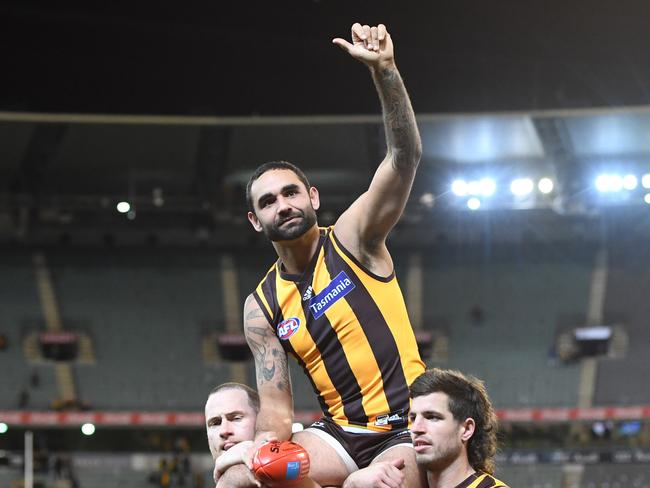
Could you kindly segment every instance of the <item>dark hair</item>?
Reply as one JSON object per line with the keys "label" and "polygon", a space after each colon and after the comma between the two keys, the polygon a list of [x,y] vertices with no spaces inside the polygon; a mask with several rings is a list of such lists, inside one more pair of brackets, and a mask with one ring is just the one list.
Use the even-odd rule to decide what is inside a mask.
{"label": "dark hair", "polygon": [[472,418],[475,423],[475,431],[467,444],[468,460],[473,469],[490,474],[494,474],[494,463],[493,459],[497,450],[497,418],[487,393],[484,383],[475,377],[453,370],[446,370],[434,368],[426,371],[414,380],[410,388],[410,397],[413,398],[437,392],[445,393],[449,398],[449,409],[456,421],[463,422],[468,418]]}
{"label": "dark hair", "polygon": [[252,184],[265,173],[272,170],[287,169],[294,172],[309,191],[310,186],[308,179],[302,170],[290,162],[284,161],[270,161],[272,162],[267,162],[261,165],[254,171],[249,180],[246,187],[246,197],[250,212],[255,212],[254,203],[252,200],[251,191]]}
{"label": "dark hair", "polygon": [[253,389],[248,386],[241,383],[233,382],[227,382],[217,386],[210,392],[209,396],[223,390],[230,389],[238,389],[244,391],[247,395],[249,403],[256,413],[259,413],[260,407],[260,401],[259,394]]}

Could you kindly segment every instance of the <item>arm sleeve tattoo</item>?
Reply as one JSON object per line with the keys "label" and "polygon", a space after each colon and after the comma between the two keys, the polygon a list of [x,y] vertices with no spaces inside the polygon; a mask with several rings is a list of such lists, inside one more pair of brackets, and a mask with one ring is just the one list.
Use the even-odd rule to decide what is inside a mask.
{"label": "arm sleeve tattoo", "polygon": [[256,307],[247,312],[245,318],[245,330],[246,338],[254,358],[255,363],[258,388],[273,382],[279,390],[290,391],[290,383],[286,353],[279,345],[276,337],[260,309]]}
{"label": "arm sleeve tattoo", "polygon": [[376,70],[372,75],[381,101],[386,137],[387,148],[393,154],[393,164],[396,170],[411,168],[419,163],[421,151],[421,143],[415,117],[405,86],[397,69],[393,67]]}

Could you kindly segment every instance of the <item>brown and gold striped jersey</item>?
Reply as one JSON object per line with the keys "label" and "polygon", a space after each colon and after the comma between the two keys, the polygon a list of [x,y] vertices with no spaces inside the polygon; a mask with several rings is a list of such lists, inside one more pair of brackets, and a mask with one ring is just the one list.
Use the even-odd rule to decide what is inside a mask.
{"label": "brown and gold striped jersey", "polygon": [[509,488],[506,484],[490,475],[485,473],[475,473],[459,484],[454,488]]}
{"label": "brown and gold striped jersey", "polygon": [[383,431],[406,427],[408,419],[409,384],[426,369],[420,358],[414,334],[408,318],[405,303],[394,272],[388,277],[379,277],[370,272],[343,247],[335,236],[333,228],[322,229],[318,248],[308,267],[302,275],[290,275],[284,272],[279,262],[272,266],[253,294],[287,353],[294,356],[309,378],[316,393],[325,416],[342,426],[359,427],[376,431]]}

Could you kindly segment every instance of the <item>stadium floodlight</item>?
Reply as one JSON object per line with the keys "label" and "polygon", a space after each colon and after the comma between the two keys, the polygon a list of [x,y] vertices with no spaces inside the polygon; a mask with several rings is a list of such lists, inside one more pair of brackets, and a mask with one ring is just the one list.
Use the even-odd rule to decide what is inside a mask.
{"label": "stadium floodlight", "polygon": [[481,200],[475,197],[471,197],[467,202],[467,205],[470,210],[478,210],[481,206]]}
{"label": "stadium floodlight", "polygon": [[554,184],[552,180],[549,178],[544,178],[540,179],[538,183],[538,188],[540,192],[544,194],[548,194],[552,192],[554,188]]}
{"label": "stadium floodlight", "polygon": [[646,204],[650,204],[650,193],[644,195],[644,201]]}
{"label": "stadium floodlight", "polygon": [[595,183],[596,189],[600,192],[607,192],[608,190],[608,176],[606,175],[600,175],[596,178]]}
{"label": "stadium floodlight", "polygon": [[6,423],[2,422],[1,424],[0,422],[0,434],[5,434],[8,430],[8,426]]}
{"label": "stadium floodlight", "polygon": [[494,179],[490,178],[482,178],[479,183],[480,187],[480,194],[486,197],[490,197],[495,193],[496,189],[496,183]]}
{"label": "stadium floodlight", "polygon": [[512,181],[510,187],[511,192],[516,196],[525,196],[529,194],[533,191],[534,187],[533,181],[529,178],[517,178]]}
{"label": "stadium floodlight", "polygon": [[467,195],[468,191],[468,185],[466,181],[461,179],[456,179],[458,180],[454,180],[451,186],[452,192],[457,196],[462,197]]}
{"label": "stadium floodlight", "polygon": [[468,183],[467,189],[467,193],[470,195],[479,195],[481,192],[481,186],[479,181],[477,180],[473,180]]}
{"label": "stadium floodlight", "polygon": [[128,213],[131,209],[131,205],[128,203],[130,202],[122,201],[117,204],[116,208],[119,213]]}
{"label": "stadium floodlight", "polygon": [[623,177],[622,181],[623,189],[631,191],[636,189],[638,185],[638,179],[635,175],[631,174],[628,174]]}
{"label": "stadium floodlight", "polygon": [[623,179],[620,175],[612,174],[601,174],[596,178],[595,185],[598,191],[604,193],[608,193],[617,192],[623,189]]}
{"label": "stadium floodlight", "polygon": [[641,183],[644,188],[649,189],[650,189],[650,174],[644,174],[641,179]]}
{"label": "stadium floodlight", "polygon": [[609,185],[610,189],[610,191],[615,192],[622,190],[623,186],[623,179],[621,176],[617,175],[610,175]]}
{"label": "stadium floodlight", "polygon": [[84,435],[89,436],[90,436],[94,434],[96,429],[95,428],[94,424],[90,423],[86,423],[81,426],[81,431]]}
{"label": "stadium floodlight", "polygon": [[304,426],[303,424],[298,422],[294,422],[292,425],[292,433],[294,433],[299,432],[304,430]]}

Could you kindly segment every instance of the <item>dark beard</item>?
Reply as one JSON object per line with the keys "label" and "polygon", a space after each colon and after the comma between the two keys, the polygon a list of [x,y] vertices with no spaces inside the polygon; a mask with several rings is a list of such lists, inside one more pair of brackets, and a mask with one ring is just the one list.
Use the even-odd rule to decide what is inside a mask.
{"label": "dark beard", "polygon": [[286,228],[281,228],[281,225],[273,224],[267,227],[264,227],[264,233],[272,242],[293,240],[298,238],[307,232],[310,228],[316,224],[317,220],[315,211],[311,208],[302,213],[298,216],[303,217],[297,223]]}

